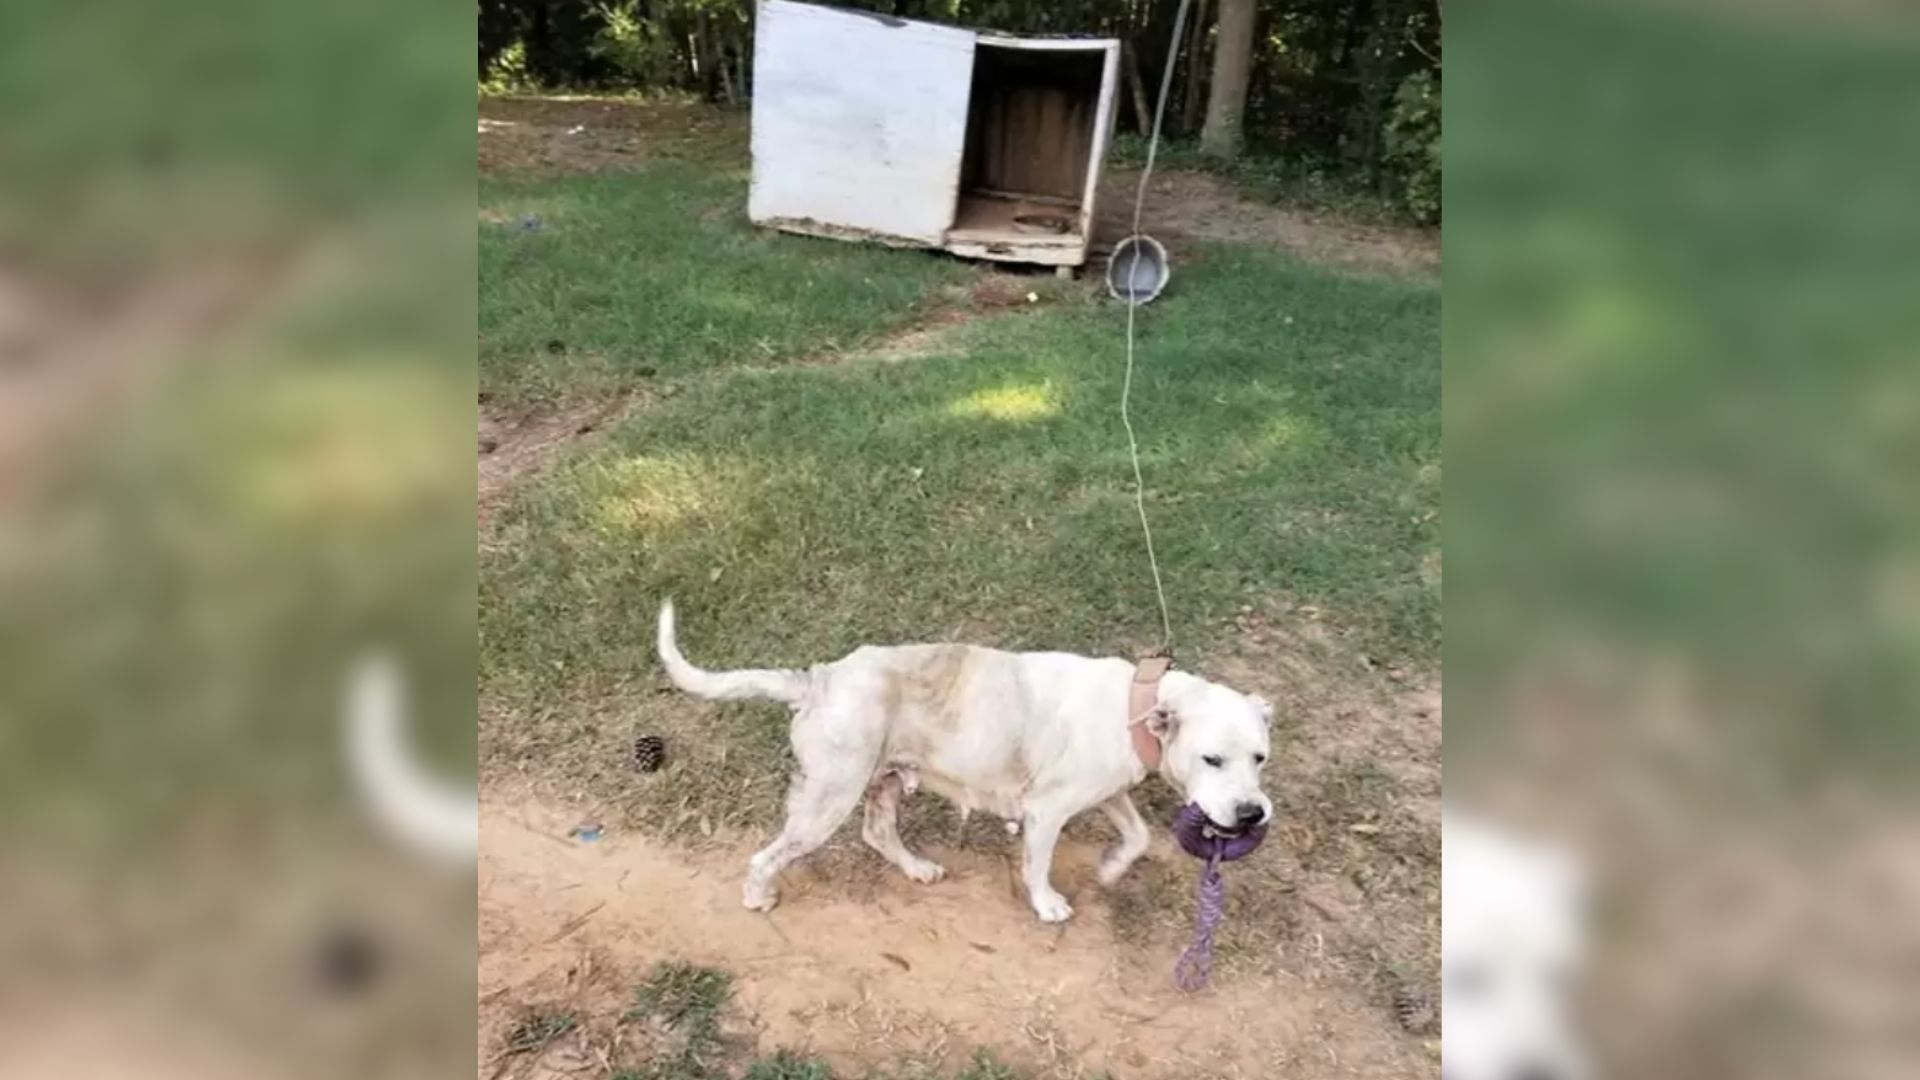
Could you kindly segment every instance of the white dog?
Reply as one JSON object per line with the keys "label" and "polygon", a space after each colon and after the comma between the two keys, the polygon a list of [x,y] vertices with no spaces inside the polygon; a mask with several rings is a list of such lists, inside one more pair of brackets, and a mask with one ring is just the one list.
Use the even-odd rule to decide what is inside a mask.
{"label": "white dog", "polygon": [[896,827],[898,799],[923,784],[967,813],[978,808],[1019,824],[1025,832],[1024,878],[1033,908],[1043,922],[1065,921],[1073,910],[1050,882],[1051,857],[1061,828],[1074,816],[1098,806],[1121,834],[1097,873],[1102,884],[1114,883],[1146,850],[1150,834],[1127,792],[1155,769],[1218,824],[1229,829],[1268,821],[1273,806],[1260,788],[1260,770],[1269,753],[1269,703],[1182,672],[1138,678],[1132,662],[1055,653],[1012,653],[956,644],[864,647],[837,661],[801,670],[702,671],[688,662],[675,643],[673,606],[668,601],[659,612],[658,651],[672,682],[687,692],[713,699],[771,698],[794,708],[790,737],[800,770],[791,787],[783,833],[752,858],[744,890],[745,906],[764,911],[776,905],[778,874],[828,839],[865,796],[863,838],[914,881],[936,882],[945,870],[904,847]]}
{"label": "white dog", "polygon": [[1580,965],[1584,943],[1582,871],[1570,855],[1558,849],[1520,838],[1486,823],[1443,810],[1442,931],[1443,1080],[1584,1080],[1591,1072],[1570,1024],[1570,982]]}

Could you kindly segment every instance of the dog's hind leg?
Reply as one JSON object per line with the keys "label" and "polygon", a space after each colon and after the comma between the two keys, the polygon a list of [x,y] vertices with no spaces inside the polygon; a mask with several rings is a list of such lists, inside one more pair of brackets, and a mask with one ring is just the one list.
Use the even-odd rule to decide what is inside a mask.
{"label": "dog's hind leg", "polygon": [[1100,808],[1119,831],[1119,841],[1108,853],[1097,871],[1097,877],[1102,886],[1112,886],[1147,850],[1150,843],[1150,830],[1125,791],[1100,804]]}
{"label": "dog's hind leg", "polygon": [[796,721],[793,742],[802,769],[794,781],[787,801],[787,818],[781,835],[752,857],[742,895],[746,908],[762,911],[772,910],[778,899],[777,878],[785,868],[829,839],[859,802],[879,750],[868,755],[845,743],[816,738],[820,721],[803,716]]}
{"label": "dog's hind leg", "polygon": [[882,774],[867,789],[862,835],[867,843],[914,881],[928,883],[940,880],[944,875],[943,867],[908,850],[899,835],[897,825],[898,804],[906,784],[899,773],[890,771]]}

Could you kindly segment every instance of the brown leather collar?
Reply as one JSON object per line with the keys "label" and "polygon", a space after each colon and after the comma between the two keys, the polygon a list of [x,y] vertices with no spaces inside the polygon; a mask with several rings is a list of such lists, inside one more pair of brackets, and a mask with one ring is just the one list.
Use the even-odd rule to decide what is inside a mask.
{"label": "brown leather collar", "polygon": [[1160,682],[1172,665],[1172,658],[1165,656],[1151,656],[1138,661],[1129,689],[1129,730],[1135,754],[1150,772],[1159,768],[1163,749],[1160,739],[1148,728],[1147,721],[1158,704],[1158,691]]}

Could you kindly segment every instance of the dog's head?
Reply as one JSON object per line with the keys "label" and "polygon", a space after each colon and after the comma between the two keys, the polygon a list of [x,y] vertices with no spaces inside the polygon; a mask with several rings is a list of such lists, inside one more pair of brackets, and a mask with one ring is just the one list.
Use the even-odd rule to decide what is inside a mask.
{"label": "dog's head", "polygon": [[1570,1021],[1570,984],[1582,957],[1583,872],[1570,854],[1518,838],[1488,825],[1449,813],[1443,815],[1442,948],[1443,1080],[1583,1080],[1590,1072]]}
{"label": "dog's head", "polygon": [[1184,791],[1188,801],[1198,806],[1219,827],[1230,829],[1265,823],[1272,817],[1272,802],[1261,789],[1261,774],[1270,749],[1271,704],[1256,695],[1246,695],[1192,676],[1180,677],[1176,673],[1169,675],[1162,701],[1147,718],[1147,727],[1163,744],[1163,773]]}

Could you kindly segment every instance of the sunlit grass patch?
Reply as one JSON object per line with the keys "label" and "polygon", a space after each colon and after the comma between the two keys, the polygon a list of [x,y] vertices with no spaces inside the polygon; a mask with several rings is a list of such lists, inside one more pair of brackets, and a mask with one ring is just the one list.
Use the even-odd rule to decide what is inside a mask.
{"label": "sunlit grass patch", "polygon": [[954,401],[948,408],[949,414],[958,417],[983,418],[1008,422],[1026,422],[1051,417],[1059,414],[1060,406],[1050,383],[1004,386],[976,391]]}

